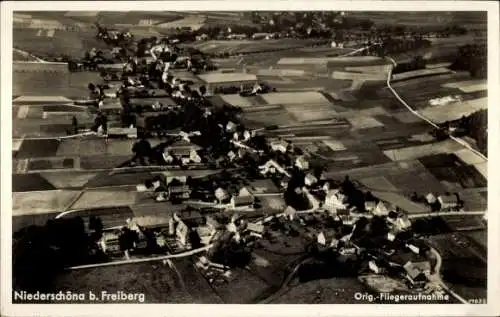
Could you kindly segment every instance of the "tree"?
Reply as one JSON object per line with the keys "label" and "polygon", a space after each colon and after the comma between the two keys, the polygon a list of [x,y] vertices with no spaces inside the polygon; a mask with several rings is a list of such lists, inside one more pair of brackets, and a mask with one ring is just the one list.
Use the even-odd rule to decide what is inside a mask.
{"label": "tree", "polygon": [[207,90],[205,86],[203,84],[199,89],[202,96],[206,96],[205,95],[207,92]]}
{"label": "tree", "polygon": [[102,233],[103,228],[103,224],[101,218],[99,217],[91,216],[89,219],[89,223],[88,225],[89,229],[94,231],[98,233]]}

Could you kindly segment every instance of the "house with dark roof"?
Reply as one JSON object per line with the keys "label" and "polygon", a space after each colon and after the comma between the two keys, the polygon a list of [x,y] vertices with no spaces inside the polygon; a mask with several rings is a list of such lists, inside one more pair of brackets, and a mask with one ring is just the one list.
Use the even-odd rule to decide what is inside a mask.
{"label": "house with dark roof", "polygon": [[431,266],[429,261],[416,262],[408,261],[403,267],[406,273],[405,275],[406,279],[410,282],[412,286],[419,287],[424,286],[427,281],[427,274],[429,274],[431,270]]}
{"label": "house with dark roof", "polygon": [[230,202],[232,207],[234,208],[238,207],[249,206],[253,205],[254,201],[254,197],[250,195],[251,196],[234,196],[232,197]]}

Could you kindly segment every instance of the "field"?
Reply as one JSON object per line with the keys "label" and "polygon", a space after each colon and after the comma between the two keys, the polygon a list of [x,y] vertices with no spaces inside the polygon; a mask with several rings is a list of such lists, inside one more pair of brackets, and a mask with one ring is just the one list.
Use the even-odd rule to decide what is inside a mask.
{"label": "field", "polygon": [[193,303],[200,299],[193,296],[184,286],[182,282],[172,269],[161,262],[146,263],[112,266],[88,269],[70,271],[59,276],[55,281],[53,287],[55,291],[65,291],[69,289],[74,293],[78,292],[85,293],[92,291],[99,294],[102,290],[111,293],[122,291],[128,293],[141,293],[145,295],[145,303]]}
{"label": "field", "polygon": [[431,239],[432,243],[436,245],[438,250],[443,258],[443,264],[442,273],[444,281],[450,285],[453,290],[466,299],[473,298],[486,298],[486,277],[487,273],[485,260],[475,245],[468,243],[466,237],[460,234],[433,236]]}
{"label": "field", "polygon": [[485,178],[477,172],[473,166],[465,164],[461,161],[453,154],[443,154],[445,153],[421,157],[420,160],[432,174],[442,182],[448,183],[455,186],[464,188],[477,187],[483,187],[487,186],[487,182]]}
{"label": "field", "polygon": [[193,46],[206,54],[217,53],[217,54],[224,53],[236,54],[239,53],[286,49],[298,48],[311,45],[319,41],[312,39],[281,39],[277,40],[232,40],[228,41],[212,40],[198,43]]}
{"label": "field", "polygon": [[297,285],[289,290],[283,295],[272,302],[272,304],[338,304],[359,304],[360,302],[354,299],[354,294],[357,292],[365,292],[366,290],[363,285],[354,278],[331,278],[312,281]]}

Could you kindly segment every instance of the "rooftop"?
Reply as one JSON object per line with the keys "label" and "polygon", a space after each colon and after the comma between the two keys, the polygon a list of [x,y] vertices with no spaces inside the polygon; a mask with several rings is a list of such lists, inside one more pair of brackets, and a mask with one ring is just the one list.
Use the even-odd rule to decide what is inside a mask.
{"label": "rooftop", "polygon": [[253,74],[241,73],[206,73],[208,74],[204,74],[198,75],[199,78],[206,83],[219,83],[227,82],[250,81],[257,81],[257,76]]}

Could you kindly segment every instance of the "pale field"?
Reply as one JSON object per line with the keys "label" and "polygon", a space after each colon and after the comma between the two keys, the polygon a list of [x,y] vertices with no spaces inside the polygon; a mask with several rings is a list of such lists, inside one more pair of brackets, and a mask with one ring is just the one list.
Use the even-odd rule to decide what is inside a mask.
{"label": "pale field", "polygon": [[384,126],[384,124],[383,124],[374,118],[372,117],[363,116],[360,116],[356,117],[352,117],[347,119],[351,124],[354,129],[364,129]]}
{"label": "pale field", "polygon": [[12,207],[12,216],[19,216],[29,214],[40,214],[60,211],[68,207],[77,196],[80,191],[60,190],[52,190],[50,191],[26,192],[16,192],[12,193],[13,206]]}
{"label": "pale field", "polygon": [[404,161],[417,159],[424,156],[429,156],[444,153],[452,153],[462,148],[463,147],[452,140],[445,140],[447,141],[438,142],[430,144],[421,145],[383,151],[384,154],[389,158],[394,161]]}
{"label": "pale field", "polygon": [[422,115],[434,122],[438,123],[453,120],[459,119],[463,116],[467,116],[479,110],[483,109],[487,109],[488,104],[487,97],[450,104],[426,108],[419,111]]}
{"label": "pale field", "polygon": [[471,80],[467,81],[463,81],[452,83],[447,83],[442,85],[443,87],[450,88],[457,88],[461,90],[461,91],[465,93],[469,93],[478,91],[487,90],[487,81],[485,80]]}
{"label": "pale field", "polygon": [[345,80],[364,81],[372,80],[375,81],[381,81],[386,80],[387,77],[385,73],[368,73],[370,72],[364,73],[346,72],[340,71],[334,71],[332,74],[332,78],[335,79]]}
{"label": "pale field", "polygon": [[288,92],[282,93],[276,92],[278,93],[271,93],[263,95],[262,98],[269,104],[295,104],[299,103],[302,104],[306,103],[311,104],[329,104],[329,101],[321,94],[317,92]]}
{"label": "pale field", "polygon": [[434,75],[438,75],[451,73],[450,69],[444,68],[433,68],[429,69],[425,69],[406,72],[398,74],[393,74],[392,77],[393,80],[405,80],[422,76]]}
{"label": "pale field", "polygon": [[85,173],[87,172],[82,173],[71,171],[72,172],[61,173],[43,172],[39,174],[55,187],[59,188],[83,187],[88,181],[97,176],[97,173]]}
{"label": "pale field", "polygon": [[139,199],[139,193],[135,192],[135,186],[130,186],[134,188],[128,191],[120,190],[89,190],[83,193],[83,195],[70,207],[73,209],[81,209],[94,208],[107,207],[124,206],[133,205],[137,203]]}

